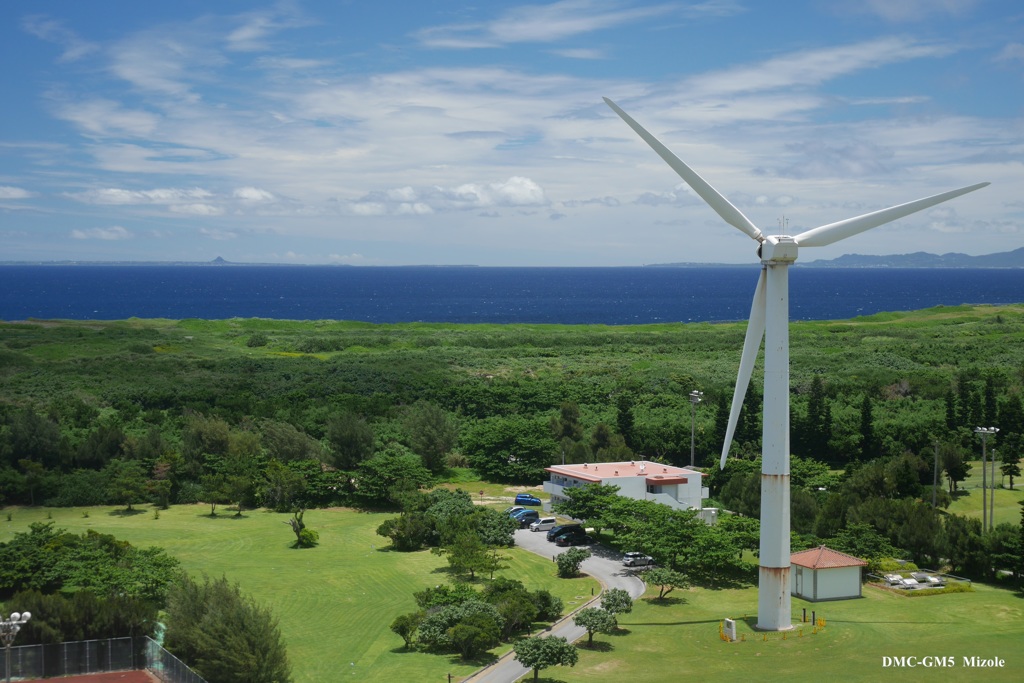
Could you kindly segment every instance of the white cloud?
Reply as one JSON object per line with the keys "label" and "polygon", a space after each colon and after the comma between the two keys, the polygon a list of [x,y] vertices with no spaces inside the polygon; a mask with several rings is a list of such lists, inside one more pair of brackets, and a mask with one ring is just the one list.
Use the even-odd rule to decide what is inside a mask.
{"label": "white cloud", "polygon": [[[967,14],[980,4],[982,0],[865,0],[862,7],[863,11],[877,15],[888,21],[899,22],[920,21],[934,14],[942,14],[956,17]],[[850,3],[843,3],[845,9],[850,9]]]}
{"label": "white cloud", "polygon": [[[416,35],[424,45],[437,48],[464,49],[489,47],[528,42],[552,42],[604,29],[678,12],[681,7],[675,3],[639,6],[608,0],[562,0],[546,5],[522,5],[508,9],[498,18],[488,22],[439,26],[421,30]],[[722,3],[708,3],[715,6]]]}
{"label": "white cloud", "polygon": [[26,199],[35,196],[35,193],[29,191],[22,188],[10,186],[0,186],[0,199]]}
{"label": "white cloud", "polygon": [[129,239],[133,237],[132,233],[122,226],[113,226],[108,228],[96,228],[85,230],[76,229],[71,231],[71,237],[78,240],[95,240],[112,241]]}
{"label": "white cloud", "polygon": [[111,136],[145,137],[153,133],[159,124],[160,117],[152,112],[138,109],[129,109],[114,101],[107,99],[96,98],[80,101],[64,101],[56,103],[56,114],[61,118],[74,124],[87,133],[96,135]]}
{"label": "white cloud", "polygon": [[236,231],[212,228],[200,228],[199,234],[210,239],[218,241],[224,241],[236,239],[239,235]]}
{"label": "white cloud", "polygon": [[149,190],[129,190],[121,188],[102,188],[75,193],[68,193],[67,196],[84,203],[106,205],[128,205],[143,204],[174,205],[213,197],[212,192],[199,188],[182,189],[178,188],[161,188]]}
{"label": "white cloud", "polygon": [[82,39],[74,32],[68,29],[60,22],[44,16],[36,16],[26,17],[22,23],[22,28],[27,32],[39,38],[62,46],[64,50],[58,61],[63,62],[74,62],[94,52],[98,49],[96,45]]}
{"label": "white cloud", "polygon": [[203,203],[194,203],[190,204],[172,204],[167,207],[171,212],[199,216],[216,216],[221,215],[225,212],[223,208]]}
{"label": "white cloud", "polygon": [[1005,62],[1024,62],[1024,44],[1015,42],[1005,45],[996,57],[996,61]]}
{"label": "white cloud", "polygon": [[759,63],[710,72],[688,79],[683,87],[692,96],[729,95],[796,87],[803,89],[818,85],[842,76],[892,63],[927,57],[943,56],[953,51],[950,45],[927,44],[900,37],[886,37],[875,40],[831,47],[790,52]]}
{"label": "white cloud", "polygon": [[245,202],[268,202],[274,200],[274,195],[266,190],[254,187],[242,187],[236,189],[233,194],[235,198],[239,199]]}

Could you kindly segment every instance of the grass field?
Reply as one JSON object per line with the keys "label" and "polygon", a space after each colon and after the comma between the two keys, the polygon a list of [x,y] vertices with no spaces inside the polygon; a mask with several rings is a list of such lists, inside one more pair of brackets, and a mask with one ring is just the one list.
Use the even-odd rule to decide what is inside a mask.
{"label": "grass field", "polygon": [[[632,613],[619,617],[622,634],[595,636],[595,650],[582,649],[577,667],[543,670],[541,681],[621,683],[628,680],[655,683],[686,680],[709,681],[901,681],[1021,681],[1024,677],[1024,602],[1018,594],[979,585],[974,592],[910,598],[865,586],[863,599],[817,603],[793,599],[793,618],[799,620],[804,607],[810,620],[812,610],[826,619],[826,627],[815,635],[810,623],[786,636],[772,634],[766,642],[751,628],[756,610],[757,589],[673,592],[664,606],[648,597],[637,601]],[[882,657],[955,657],[955,668],[884,668]],[[746,641],[727,643],[719,639],[719,622],[724,617],[739,619],[738,631]],[[999,657],[1006,661],[1005,669],[964,668],[964,656]]]}
{"label": "grass field", "polygon": [[[948,509],[949,512],[981,519],[982,515],[981,509],[983,497],[981,459],[971,462],[972,468],[967,479],[960,484],[961,492]],[[994,519],[996,524],[1005,523],[1016,525],[1020,523],[1021,515],[1020,501],[1024,501],[1024,481],[1016,477],[1014,490],[1006,488],[990,489],[988,493],[995,493],[994,510]],[[1002,479],[997,464],[996,473],[996,484],[1000,483]],[[1009,486],[1008,478],[1003,485]]]}
{"label": "grass field", "polygon": [[[342,510],[308,510],[303,521],[320,533],[320,547],[296,551],[289,547],[295,536],[284,522],[290,515],[248,510],[240,519],[228,510],[210,519],[208,506],[177,506],[161,511],[158,520],[146,506],[137,514],[124,516],[118,508],[6,508],[13,520],[0,517],[0,541],[9,541],[15,532],[27,531],[30,522],[49,521],[78,534],[88,528],[111,534],[139,546],[161,545],[195,575],[225,576],[241,585],[244,591],[272,607],[286,641],[296,683],[321,683],[346,680],[403,682],[408,681],[445,681],[449,672],[461,679],[479,666],[460,662],[458,658],[403,651],[401,639],[388,629],[395,616],[415,610],[412,592],[448,580],[445,559],[426,552],[400,553],[384,550],[387,540],[375,534],[376,527],[389,515]],[[557,580],[551,561],[515,548],[502,575],[522,581],[531,590],[547,588],[564,600],[567,612],[587,600],[598,583],[588,578]]]}

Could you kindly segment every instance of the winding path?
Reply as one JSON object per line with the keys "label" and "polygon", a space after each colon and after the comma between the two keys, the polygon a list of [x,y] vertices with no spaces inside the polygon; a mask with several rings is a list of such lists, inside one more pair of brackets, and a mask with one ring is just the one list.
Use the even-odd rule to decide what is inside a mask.
{"label": "winding path", "polygon": [[[647,587],[634,571],[621,565],[622,554],[597,545],[590,546],[593,555],[582,563],[581,570],[599,581],[605,590],[612,588],[623,588],[635,599],[642,595]],[[464,679],[464,683],[513,683],[531,671],[514,659],[514,652],[510,651],[493,664]],[[567,550],[547,541],[545,532],[516,531],[515,540],[517,546],[546,557],[553,557]],[[586,635],[585,629],[574,625],[571,614],[554,624],[545,635],[563,636],[571,643]]]}

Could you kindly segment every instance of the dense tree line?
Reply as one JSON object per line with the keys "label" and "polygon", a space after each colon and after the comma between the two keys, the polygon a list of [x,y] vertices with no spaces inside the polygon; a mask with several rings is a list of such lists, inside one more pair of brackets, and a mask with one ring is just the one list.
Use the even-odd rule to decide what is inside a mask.
{"label": "dense tree line", "polygon": [[[284,511],[331,505],[397,508],[396,484],[427,485],[453,466],[470,466],[487,480],[537,484],[551,462],[607,461],[641,456],[679,464],[689,464],[689,391],[704,391],[695,429],[698,465],[713,464],[726,427],[742,324],[655,325],[642,327],[390,325],[252,320],[189,321],[0,324],[0,368],[6,388],[0,400],[0,495],[4,504],[53,505],[208,503],[211,509],[263,507]],[[1012,486],[1024,432],[1024,308],[959,307],[835,322],[794,324],[792,331],[792,452],[804,460],[844,469],[852,481],[881,481],[881,498],[906,498],[928,483],[924,468],[937,442],[950,495],[967,475],[964,462],[978,450],[972,427],[989,424],[1002,430],[989,444],[1002,460],[1001,475]],[[752,464],[760,449],[760,393],[755,374],[733,442],[733,462]],[[802,486],[793,516],[804,533],[846,523],[821,511],[836,504]],[[712,478],[713,495],[750,514],[758,507],[748,479]]]}

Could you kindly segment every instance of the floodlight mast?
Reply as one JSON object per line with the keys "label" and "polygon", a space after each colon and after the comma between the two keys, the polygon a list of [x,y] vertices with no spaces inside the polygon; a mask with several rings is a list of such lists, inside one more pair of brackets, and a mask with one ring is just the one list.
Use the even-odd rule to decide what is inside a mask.
{"label": "floodlight mast", "polygon": [[795,236],[767,236],[719,192],[612,101],[604,97],[605,102],[726,222],[740,230],[759,243],[758,253],[762,267],[751,309],[720,464],[724,467],[761,341],[765,341],[763,420],[762,431],[762,480],[758,620],[757,629],[776,631],[792,629],[789,575],[790,571],[789,354],[788,315],[788,267],[795,262],[801,246],[824,246],[986,186],[987,182],[958,189],[812,229]]}

